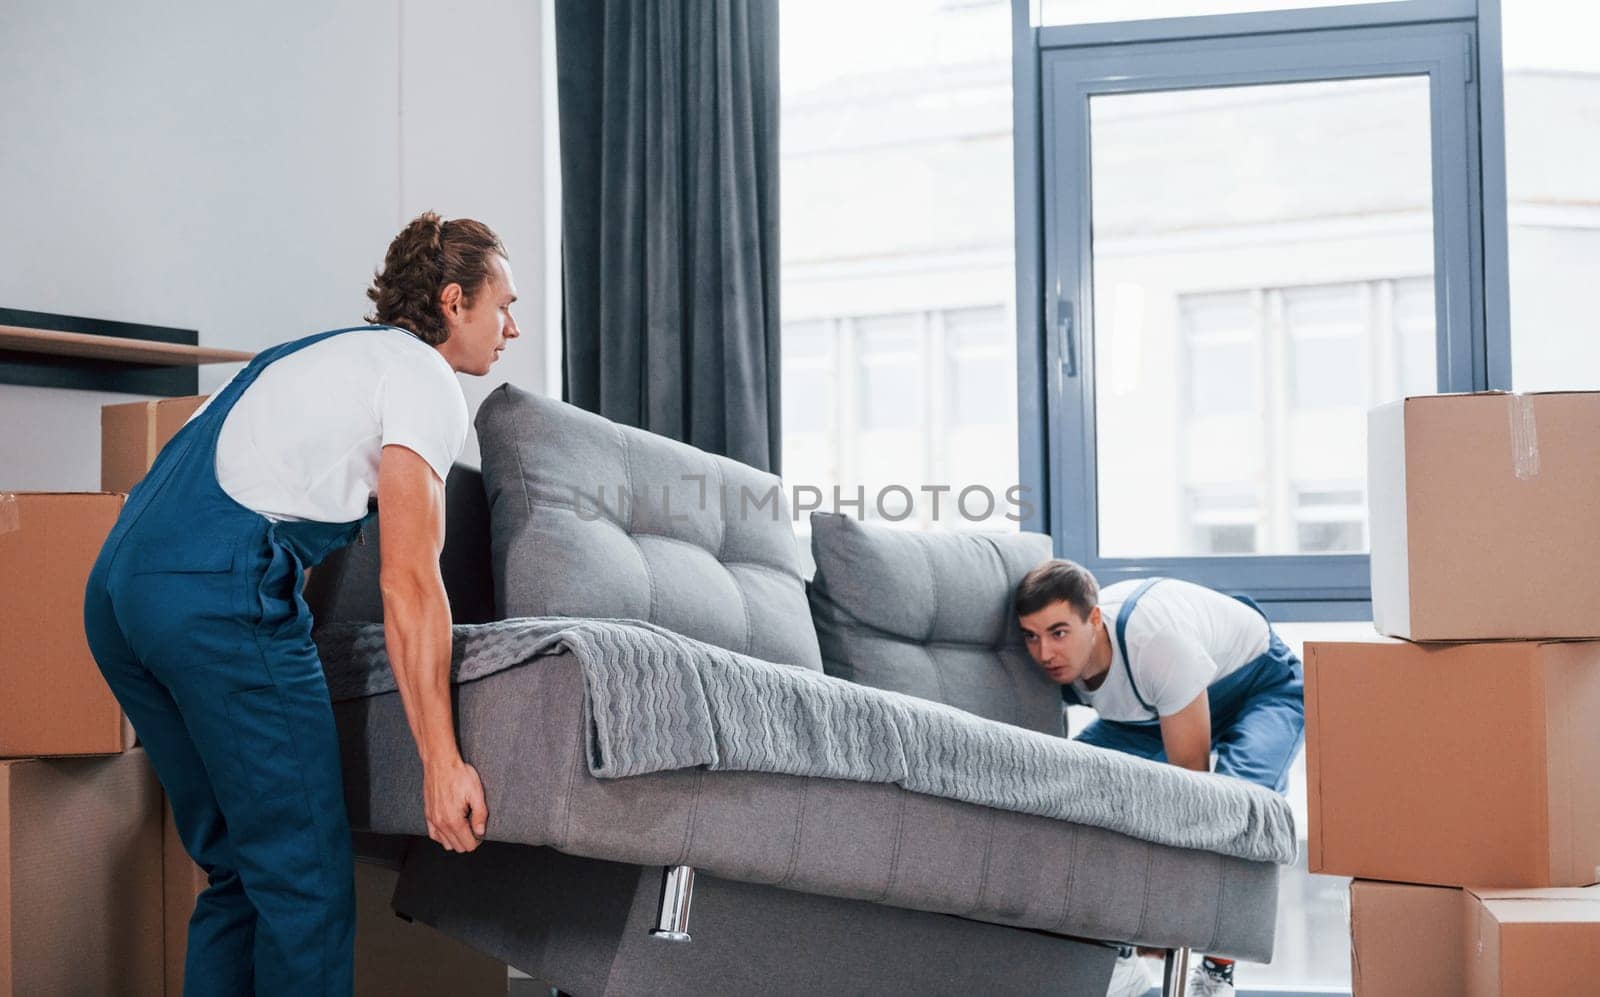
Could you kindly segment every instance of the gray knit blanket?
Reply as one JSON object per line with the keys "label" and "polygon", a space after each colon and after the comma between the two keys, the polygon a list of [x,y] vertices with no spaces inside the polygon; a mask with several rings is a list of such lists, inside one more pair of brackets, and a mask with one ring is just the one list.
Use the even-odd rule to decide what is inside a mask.
{"label": "gray knit blanket", "polygon": [[[895,784],[914,792],[1100,827],[1152,842],[1283,864],[1294,862],[1298,850],[1292,812],[1286,800],[1263,788],[1230,778],[1185,770],[986,719],[943,705],[741,655],[638,621],[559,618],[528,618],[453,627],[452,682],[474,682],[513,667],[537,667],[540,657],[567,651],[577,659],[585,676],[590,772],[598,778],[617,778],[695,766]],[[395,692],[381,623],[342,623],[319,627],[315,635],[334,702]]]}

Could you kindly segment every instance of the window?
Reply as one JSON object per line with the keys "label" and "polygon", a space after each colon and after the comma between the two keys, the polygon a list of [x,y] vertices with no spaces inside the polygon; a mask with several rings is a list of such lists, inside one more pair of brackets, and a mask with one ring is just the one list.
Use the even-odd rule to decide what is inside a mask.
{"label": "window", "polygon": [[786,435],[807,438],[832,432],[831,414],[834,408],[834,343],[830,327],[823,322],[792,323],[784,328],[784,355],[783,428]]}
{"label": "window", "polygon": [[1157,18],[1183,17],[1343,6],[1354,3],[1391,2],[1396,0],[1042,0],[1042,23],[1049,25],[1079,24]]}
{"label": "window", "polygon": [[1504,122],[1508,239],[1511,383],[1495,385],[1528,391],[1600,388],[1600,324],[1594,305],[1593,277],[1600,254],[1600,153],[1600,53],[1593,41],[1600,29],[1600,7],[1557,0],[1500,0],[1504,45]]}
{"label": "window", "polygon": [[1256,554],[1259,548],[1260,501],[1257,495],[1245,486],[1238,486],[1238,490],[1196,494],[1192,496],[1190,521],[1193,532],[1193,551],[1198,554],[1223,555]]}
{"label": "window", "polygon": [[[1418,20],[1399,27],[1374,8],[1295,23],[1293,12],[1156,22],[1119,32],[1060,26],[1039,31],[1039,209],[1031,212],[1023,176],[1017,218],[1039,236],[1038,276],[1051,293],[1019,301],[1025,351],[1024,411],[1036,400],[1045,416],[1024,434],[1024,478],[1048,489],[1047,525],[1065,554],[1091,566],[1103,583],[1155,573],[1176,575],[1271,601],[1308,600],[1296,612],[1366,613],[1365,419],[1370,406],[1409,393],[1472,389],[1482,368],[1484,315],[1472,292],[1481,279],[1474,232],[1481,197],[1465,164],[1477,162],[1471,22],[1449,1],[1393,4]],[[1019,227],[1019,252],[1035,252]],[[1358,16],[1383,26],[1349,25]]]}
{"label": "window", "polygon": [[953,396],[949,410],[952,430],[985,429],[1002,432],[1015,421],[1015,361],[1012,332],[1006,307],[958,309],[944,314],[947,363],[946,382],[952,386]]}
{"label": "window", "polygon": [[[1006,498],[1016,478],[1015,423],[1015,366],[1013,321],[1005,305],[883,316],[859,316],[784,325],[785,406],[804,410],[784,420],[787,483],[819,486],[824,496],[822,509],[833,510],[837,485],[843,511],[903,528],[1016,529],[1017,504]],[[833,390],[838,384],[855,384],[852,394]]]}
{"label": "window", "polygon": [[[1022,411],[1041,414],[1022,426],[1022,478],[1047,490],[1046,524],[1066,553],[1094,569],[1102,584],[1152,574],[1172,575],[1258,596],[1278,619],[1367,620],[1365,415],[1370,405],[1404,395],[1483,387],[1487,358],[1483,193],[1471,165],[1480,162],[1476,6],[1468,0],[1409,0],[1380,4],[1232,0],[1044,0],[1044,27],[1031,33],[1029,0],[1016,0],[1017,37],[1016,74],[1035,105],[1019,107],[1018,122],[1039,121],[1036,133],[1018,132],[1018,260],[1024,294],[1017,298]],[[1246,987],[1349,987],[1346,879],[1309,875],[1302,865],[1281,877],[1277,956],[1270,967],[1241,966]],[[1304,762],[1291,775],[1290,801],[1304,821]]]}
{"label": "window", "polygon": [[1179,305],[1189,360],[1186,381],[1190,400],[1189,413],[1195,419],[1257,414],[1260,408],[1259,326],[1251,297],[1247,295],[1219,295],[1215,296],[1190,296]]}
{"label": "window", "polygon": [[[1425,308],[1434,290],[1429,76],[1400,76],[1109,94],[1085,92],[1083,125],[1089,148],[1089,236],[1079,261],[1056,265],[1087,268],[1094,292],[1086,307],[1085,348],[1098,354],[1093,412],[1096,545],[1067,552],[1103,566],[1105,559],[1363,552],[1364,518],[1340,525],[1307,521],[1294,504],[1295,482],[1364,477],[1366,409],[1434,371],[1414,371],[1421,351],[1432,349],[1433,324]],[[1203,498],[1242,484],[1258,499],[1222,514]],[[1173,159],[1147,155],[1151,148],[1186,148],[1191,154]],[[1121,369],[1130,352],[1141,356],[1138,375]],[[1081,59],[1065,59],[1056,72],[1079,71]],[[1273,276],[1296,283],[1250,283]]]}
{"label": "window", "polygon": [[1310,412],[1356,408],[1365,411],[1371,397],[1367,351],[1370,306],[1363,296],[1364,286],[1341,286],[1294,289],[1283,294],[1284,327],[1287,334],[1290,367],[1289,400],[1294,409]]}
{"label": "window", "polygon": [[916,432],[926,416],[921,371],[922,333],[918,316],[894,316],[862,319],[856,325],[860,395],[859,402],[860,419],[858,428],[867,432],[882,431]]}
{"label": "window", "polygon": [[[1133,481],[1115,506],[1101,500],[1101,555],[1122,557],[1344,554],[1366,553],[1365,435],[1367,410],[1382,401],[1431,391],[1434,369],[1430,277],[1406,277],[1362,282],[1177,295],[1176,309],[1184,357],[1179,362],[1178,393],[1186,399],[1172,414],[1178,446],[1163,460],[1163,446],[1140,446],[1132,433],[1101,432],[1124,449],[1101,448],[1102,490]],[[1175,531],[1156,529],[1165,509],[1181,507],[1185,512]],[[1142,426],[1147,442],[1161,423],[1146,416]]]}
{"label": "window", "polygon": [[[782,189],[783,443],[785,484],[791,490],[817,488],[824,508],[842,511],[906,529],[1017,529],[1004,496],[1017,482],[1017,430],[1010,7],[990,0],[907,0],[870,4],[831,0],[781,4]],[[999,499],[989,513],[982,491]]]}
{"label": "window", "polygon": [[1308,486],[1298,490],[1296,504],[1296,548],[1299,553],[1314,554],[1343,553],[1360,553],[1367,549],[1367,519],[1365,491],[1359,482],[1343,486]]}
{"label": "window", "polygon": [[1381,392],[1387,397],[1406,397],[1433,393],[1438,383],[1438,371],[1433,288],[1430,281],[1402,280],[1392,286],[1392,315],[1397,340],[1396,345],[1394,386],[1384,385]]}

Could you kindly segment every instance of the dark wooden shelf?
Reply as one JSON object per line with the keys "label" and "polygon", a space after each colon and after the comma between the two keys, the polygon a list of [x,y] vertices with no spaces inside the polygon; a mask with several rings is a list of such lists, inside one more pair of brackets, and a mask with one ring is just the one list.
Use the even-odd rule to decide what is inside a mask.
{"label": "dark wooden shelf", "polygon": [[173,397],[198,393],[198,371],[201,364],[243,363],[253,358],[250,352],[201,348],[198,330],[0,307],[0,384]]}
{"label": "dark wooden shelf", "polygon": [[0,349],[60,356],[167,366],[194,366],[203,364],[248,362],[255,355],[248,352],[205,348],[198,346],[110,336],[0,325]]}

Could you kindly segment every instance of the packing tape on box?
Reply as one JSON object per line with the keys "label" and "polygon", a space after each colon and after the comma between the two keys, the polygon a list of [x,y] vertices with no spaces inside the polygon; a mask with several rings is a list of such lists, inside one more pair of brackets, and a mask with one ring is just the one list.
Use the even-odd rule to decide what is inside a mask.
{"label": "packing tape on box", "polygon": [[0,535],[15,531],[20,529],[20,505],[15,494],[11,493],[0,493]]}
{"label": "packing tape on box", "polygon": [[1509,395],[1510,403],[1509,409],[1513,471],[1518,480],[1527,480],[1538,475],[1540,468],[1540,461],[1537,429],[1532,397],[1521,394]]}

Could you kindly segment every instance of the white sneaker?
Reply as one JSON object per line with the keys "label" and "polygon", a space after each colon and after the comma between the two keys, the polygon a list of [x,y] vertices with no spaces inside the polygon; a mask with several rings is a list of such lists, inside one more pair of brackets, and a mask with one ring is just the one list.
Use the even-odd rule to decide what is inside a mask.
{"label": "white sneaker", "polygon": [[1107,992],[1107,997],[1143,997],[1153,985],[1142,958],[1133,950],[1129,949],[1127,955],[1119,957],[1114,966]]}
{"label": "white sneaker", "polygon": [[1198,965],[1194,966],[1191,970],[1187,988],[1187,997],[1235,997],[1235,987],[1233,982],[1218,975],[1214,975],[1206,970],[1203,961]]}

